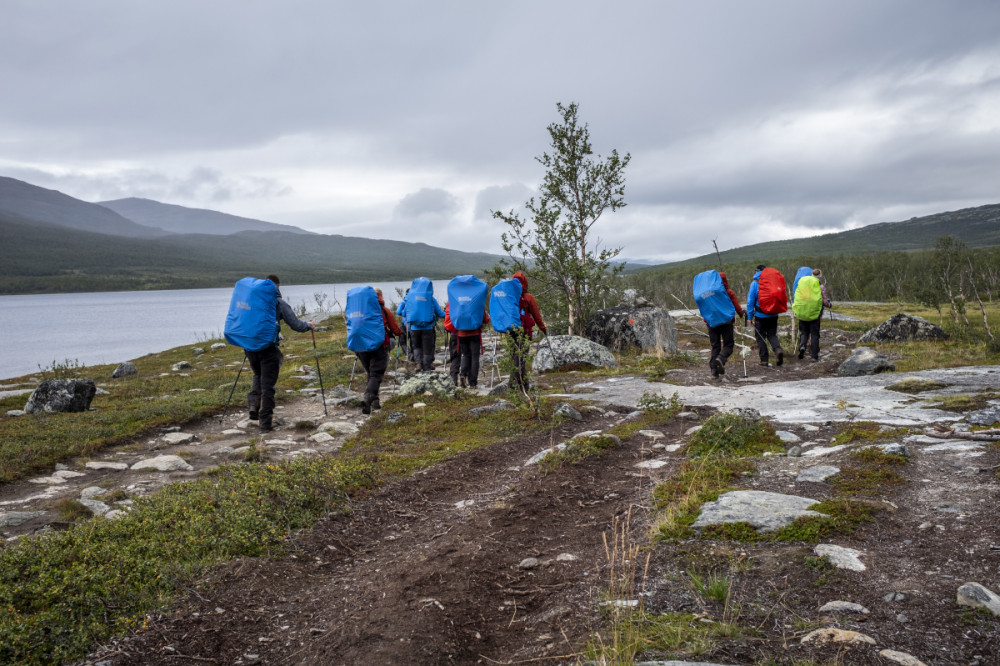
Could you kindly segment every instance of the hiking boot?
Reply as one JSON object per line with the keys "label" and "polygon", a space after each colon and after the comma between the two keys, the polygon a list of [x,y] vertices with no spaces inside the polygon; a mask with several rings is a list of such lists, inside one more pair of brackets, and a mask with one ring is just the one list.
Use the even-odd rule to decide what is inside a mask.
{"label": "hiking boot", "polygon": [[264,434],[269,433],[273,431],[273,427],[272,426],[268,424],[268,425],[261,424],[259,428],[259,433]]}
{"label": "hiking boot", "polygon": [[459,386],[463,388],[467,388],[468,386],[467,378],[465,376],[461,376],[459,379]]}
{"label": "hiking boot", "polygon": [[372,401],[371,406],[372,410],[380,410],[381,408],[380,401],[378,397],[377,397]]}
{"label": "hiking boot", "polygon": [[802,360],[804,358],[805,352],[805,348],[803,347],[798,349],[798,359]]}
{"label": "hiking boot", "polygon": [[362,413],[367,415],[371,413],[372,409],[373,398],[369,395],[366,394],[362,400]]}
{"label": "hiking boot", "polygon": [[249,420],[254,420],[254,421],[258,420],[259,416],[259,414],[257,410],[250,410],[249,413]]}
{"label": "hiking boot", "polygon": [[719,369],[721,365],[716,359],[711,359],[709,363],[713,378],[717,378],[720,373]]}
{"label": "hiking boot", "polygon": [[716,365],[718,373],[720,376],[725,374],[724,364],[721,362],[717,360]]}
{"label": "hiking boot", "polygon": [[780,366],[779,367],[783,365],[783,360],[784,358],[783,351],[778,351],[777,353],[777,357],[776,366]]}
{"label": "hiking boot", "polygon": [[763,367],[767,367],[769,366],[769,362],[766,360],[762,360],[758,362],[758,366],[759,365]]}
{"label": "hiking boot", "polygon": [[814,362],[814,363],[819,361],[818,355],[817,357],[813,357],[812,356],[811,361]]}

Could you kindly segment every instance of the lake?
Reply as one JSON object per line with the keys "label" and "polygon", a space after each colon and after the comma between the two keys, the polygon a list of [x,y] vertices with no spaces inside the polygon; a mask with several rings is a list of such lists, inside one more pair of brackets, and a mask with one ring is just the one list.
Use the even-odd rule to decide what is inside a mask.
{"label": "lake", "polygon": [[[35,372],[56,362],[75,361],[85,365],[118,363],[174,347],[221,338],[232,290],[228,288],[210,289],[21,295],[0,296],[0,340],[4,341],[0,359],[0,378],[9,378]],[[302,303],[310,313],[319,309],[315,294],[325,294],[327,311],[340,312],[348,290],[360,283],[317,285],[281,285],[283,298],[297,310]],[[405,290],[411,282],[368,283],[383,290],[387,303],[400,300],[396,293],[397,288]],[[434,292],[443,307],[446,301],[447,280],[434,281]]]}

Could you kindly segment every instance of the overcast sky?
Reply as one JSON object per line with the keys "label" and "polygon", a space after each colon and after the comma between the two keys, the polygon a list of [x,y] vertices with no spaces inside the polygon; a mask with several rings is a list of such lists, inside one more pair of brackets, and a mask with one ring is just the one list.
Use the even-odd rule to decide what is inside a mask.
{"label": "overcast sky", "polygon": [[578,102],[597,154],[632,153],[626,176],[626,208],[602,218],[595,229],[603,242],[630,258],[667,262],[724,249],[761,241],[811,235],[1000,201],[1000,4],[991,0],[679,1],[597,1],[411,2],[307,0],[87,0],[4,0],[0,5],[0,173],[91,201],[137,196],[290,224],[318,232],[417,241],[457,249],[499,252],[502,224],[491,219],[489,210],[519,207],[540,183],[543,168],[533,159],[549,148],[546,126],[557,120],[556,102]]}

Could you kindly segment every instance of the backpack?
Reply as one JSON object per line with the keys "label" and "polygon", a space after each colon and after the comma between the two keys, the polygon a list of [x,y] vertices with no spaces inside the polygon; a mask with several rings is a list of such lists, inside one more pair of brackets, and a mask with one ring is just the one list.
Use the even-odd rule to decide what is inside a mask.
{"label": "backpack", "polygon": [[420,277],[413,280],[411,287],[404,300],[405,306],[405,312],[407,323],[422,327],[431,324],[435,321],[435,312],[433,294],[433,284],[428,278]]}
{"label": "backpack", "polygon": [[277,319],[278,287],[273,281],[247,277],[238,281],[235,285],[225,323],[224,336],[228,343],[241,347],[246,351],[254,352],[261,351],[277,342],[280,326]]}
{"label": "backpack", "polygon": [[357,352],[368,352],[373,351],[384,345],[386,339],[385,326],[381,306],[374,288],[367,286],[359,286],[348,290],[345,311],[345,316],[347,331],[347,346],[350,351]]}
{"label": "backpack", "polygon": [[787,300],[786,285],[784,277],[776,268],[764,268],[761,272],[758,279],[758,305],[761,312],[770,315],[776,315],[787,311]]}
{"label": "backpack", "polygon": [[795,293],[797,289],[799,282],[802,277],[811,276],[812,274],[812,269],[808,267],[800,267],[796,273],[791,290],[793,302],[794,304]]}
{"label": "backpack", "polygon": [[715,270],[709,270],[695,276],[693,282],[693,295],[702,317],[711,328],[730,322],[736,317],[736,310],[724,286],[719,272]]}
{"label": "backpack", "polygon": [[818,319],[822,311],[822,290],[819,280],[811,274],[800,279],[794,294],[792,310],[797,319],[808,322]]}
{"label": "backpack", "polygon": [[522,287],[521,282],[515,278],[511,278],[502,281],[493,287],[490,293],[489,309],[492,326],[497,333],[509,333],[512,329],[522,326],[520,300],[521,302]]}
{"label": "backpack", "polygon": [[483,323],[487,295],[489,289],[486,283],[473,275],[457,276],[449,282],[447,289],[450,319],[455,329],[462,331],[473,331],[480,328]]}

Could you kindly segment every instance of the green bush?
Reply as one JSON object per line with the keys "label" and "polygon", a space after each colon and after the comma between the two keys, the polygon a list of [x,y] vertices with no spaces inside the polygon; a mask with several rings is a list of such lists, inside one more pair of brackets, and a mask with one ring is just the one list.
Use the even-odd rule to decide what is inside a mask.
{"label": "green bush", "polygon": [[711,454],[731,456],[757,456],[767,452],[780,452],[784,449],[772,426],[764,420],[733,412],[716,414],[705,421],[702,428],[693,435],[687,450],[689,456],[697,457]]}

